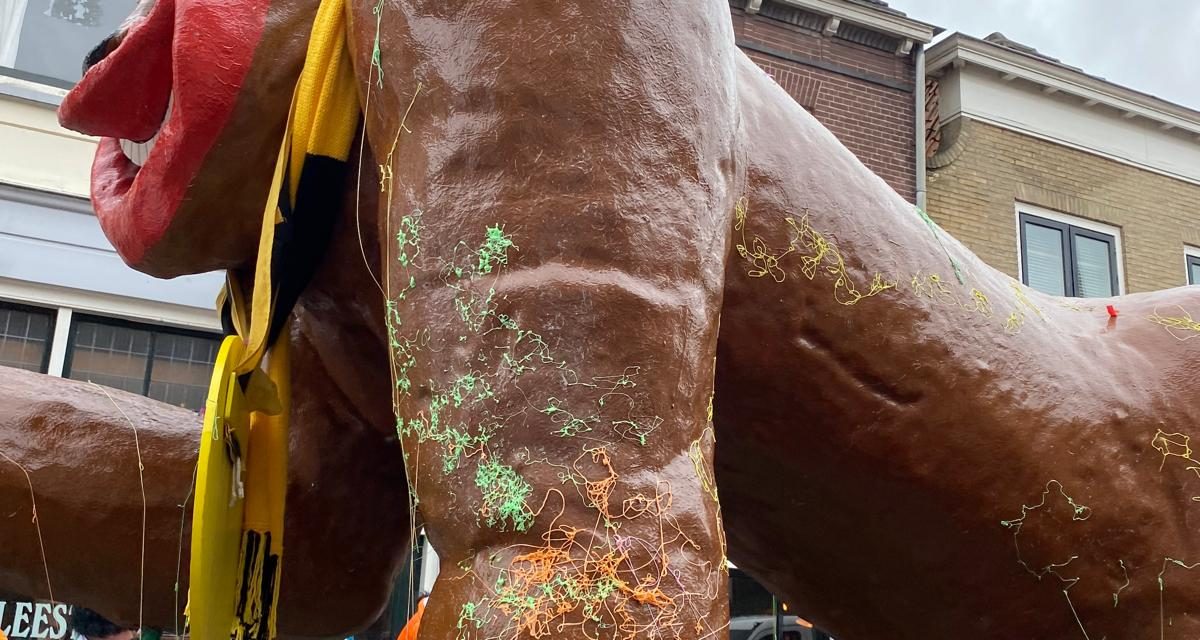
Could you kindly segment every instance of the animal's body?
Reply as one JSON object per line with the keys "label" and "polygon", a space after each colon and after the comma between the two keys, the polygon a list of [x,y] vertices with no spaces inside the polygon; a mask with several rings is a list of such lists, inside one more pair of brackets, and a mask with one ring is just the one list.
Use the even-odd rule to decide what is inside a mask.
{"label": "animal's body", "polygon": [[[334,635],[368,624],[409,541],[408,496],[444,563],[422,625],[429,638],[724,638],[727,556],[838,638],[1187,638],[1198,631],[1190,612],[1200,593],[1187,567],[1200,559],[1192,513],[1198,483],[1186,437],[1200,414],[1194,363],[1200,351],[1200,294],[1185,289],[1100,301],[1070,301],[1039,295],[985,265],[889,189],[733,46],[724,3],[674,0],[659,3],[401,2],[350,6],[352,58],[359,77],[366,145],[349,183],[330,252],[297,307],[293,339],[295,456],[280,623],[288,635]],[[299,38],[316,5],[290,0],[250,7],[230,29],[234,64],[208,70],[220,87],[202,96],[205,18],[242,5],[176,0],[174,43],[173,109],[146,167],[132,168],[105,141],[94,176],[100,220],[130,264],[161,276],[251,263],[264,189],[304,44]],[[128,618],[136,613],[137,485],[129,470],[128,428],[94,388],[42,380],[5,372],[14,381],[0,409],[3,449],[30,469],[56,597]],[[146,420],[152,495],[147,621],[169,627],[174,601],[158,595],[174,582],[181,497],[186,490],[196,431],[168,426],[186,417],[142,399],[113,394]],[[145,135],[138,116],[98,114],[121,106],[100,99],[157,28],[170,31],[161,2],[86,77],[62,108],[64,123],[102,136]],[[15,562],[0,569],[0,590],[42,596],[43,571],[34,528],[7,524]],[[2,502],[27,509],[25,476],[0,471]],[[124,536],[71,541],[82,525]],[[117,521],[82,520],[81,502]],[[127,97],[154,106],[159,94]]]}

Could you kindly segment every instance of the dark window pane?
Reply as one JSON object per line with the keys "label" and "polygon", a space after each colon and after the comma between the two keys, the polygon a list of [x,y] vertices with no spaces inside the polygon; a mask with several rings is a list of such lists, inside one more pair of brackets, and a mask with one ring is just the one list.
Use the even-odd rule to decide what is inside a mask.
{"label": "dark window pane", "polygon": [[202,409],[206,399],[210,377],[219,346],[218,338],[139,326],[130,326],[120,322],[86,319],[80,319],[74,325],[67,376],[74,379],[91,381],[127,391],[148,396],[166,403],[195,410]]}
{"label": "dark window pane", "polygon": [[156,338],[149,396],[169,404],[199,410],[203,407],[207,395],[208,387],[219,344],[217,339],[165,333],[159,333]]}
{"label": "dark window pane", "polygon": [[50,313],[18,308],[0,306],[0,365],[44,373],[50,343],[51,319]]}
{"label": "dark window pane", "polygon": [[1062,296],[1067,295],[1066,286],[1063,232],[1059,230],[1025,222],[1025,250],[1024,261],[1027,281],[1030,287],[1048,294]]}
{"label": "dark window pane", "polygon": [[738,618],[756,619],[765,616],[771,616],[773,611],[773,598],[771,593],[747,574],[739,569],[729,569],[730,581],[731,617]]}
{"label": "dark window pane", "polygon": [[1109,297],[1117,294],[1113,289],[1114,275],[1112,271],[1113,242],[1076,234],[1074,239],[1076,288],[1075,295],[1080,298]]}
{"label": "dark window pane", "polygon": [[136,4],[136,0],[11,0],[0,4],[0,66],[51,78],[72,84],[80,79],[83,57],[102,40],[114,32]]}
{"label": "dark window pane", "polygon": [[1193,257],[1189,259],[1189,284],[1196,285],[1200,285],[1200,258]]}
{"label": "dark window pane", "polygon": [[150,331],[87,321],[79,321],[76,325],[72,342],[69,370],[66,375],[72,379],[89,381],[138,394],[145,394],[145,381],[149,359]]}
{"label": "dark window pane", "polygon": [[731,568],[729,572],[730,582],[730,624],[729,631],[730,639],[751,640],[772,639],[774,635],[774,600],[771,593],[747,574],[739,569]]}

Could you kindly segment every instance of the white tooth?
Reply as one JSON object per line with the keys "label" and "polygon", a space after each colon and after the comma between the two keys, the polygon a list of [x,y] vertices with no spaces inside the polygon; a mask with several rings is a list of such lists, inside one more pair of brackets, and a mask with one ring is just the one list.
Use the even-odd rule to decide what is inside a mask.
{"label": "white tooth", "polygon": [[141,165],[140,153],[139,144],[125,139],[119,139],[120,146],[125,156],[134,164],[140,167]]}
{"label": "white tooth", "polygon": [[153,137],[152,137],[142,145],[147,156],[154,147],[158,138],[162,131],[161,127],[158,132],[155,133]]}
{"label": "white tooth", "polygon": [[124,139],[119,139],[120,146],[124,154],[131,162],[139,167],[143,166],[155,145],[163,127],[170,116],[173,108],[173,92],[169,99],[167,111],[162,124],[159,129],[150,139],[143,143],[139,143]]}

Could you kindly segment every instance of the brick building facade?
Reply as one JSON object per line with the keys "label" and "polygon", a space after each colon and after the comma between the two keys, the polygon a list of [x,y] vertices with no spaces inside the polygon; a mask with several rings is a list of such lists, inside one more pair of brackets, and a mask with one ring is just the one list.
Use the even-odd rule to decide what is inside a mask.
{"label": "brick building facade", "polygon": [[[936,83],[941,107],[937,127],[941,142],[929,159],[928,208],[930,215],[988,263],[1029,284],[1031,263],[1073,253],[1076,228],[1088,237],[1111,238],[1115,293],[1148,291],[1189,284],[1189,267],[1200,255],[1200,113],[1109,83],[995,34],[984,41],[955,34],[930,50],[930,83]],[[1067,231],[1060,248],[1050,243],[1051,255],[1030,244],[1026,224],[1043,224],[1033,230],[1041,234]],[[1067,264],[1067,276],[1091,267]]]}
{"label": "brick building facade", "polygon": [[914,80],[919,47],[930,40],[937,29],[911,19],[877,1],[863,0],[757,0],[731,0],[731,12],[738,45],[794,98],[837,136],[860,160],[910,202],[916,199],[915,109]]}
{"label": "brick building facade", "polygon": [[1187,246],[1200,247],[1200,185],[1189,183],[968,118],[962,121],[957,136],[964,149],[955,161],[929,174],[929,210],[941,225],[990,264],[1017,278],[1019,248],[1013,203],[1027,203],[1041,208],[1121,228],[1126,291],[1131,293],[1187,285],[1184,263]]}

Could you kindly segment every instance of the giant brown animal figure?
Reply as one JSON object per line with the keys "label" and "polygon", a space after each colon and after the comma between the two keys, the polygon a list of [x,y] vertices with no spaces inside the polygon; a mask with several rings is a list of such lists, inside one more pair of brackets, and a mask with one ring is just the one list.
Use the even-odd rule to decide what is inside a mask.
{"label": "giant brown animal figure", "polygon": [[[1075,302],[1039,295],[986,266],[883,184],[735,48],[721,1],[356,0],[348,7],[366,140],[340,210],[332,248],[297,308],[294,330],[294,453],[281,622],[286,635],[329,636],[363,627],[379,611],[409,535],[408,493],[444,564],[422,628],[422,638],[722,638],[726,616],[726,557],[841,638],[1193,638],[1200,632],[1197,527],[1200,474],[1187,440],[1200,415],[1194,362],[1200,350],[1200,293],[1184,290]],[[60,113],[65,125],[102,137],[92,187],[100,221],[127,262],[159,277],[245,266],[252,261],[261,205],[316,0],[162,0],[144,3],[126,30],[104,45]],[[132,622],[138,615],[141,504],[130,419],[141,435],[148,490],[144,623],[171,628],[180,526],[198,431],[195,418],[139,398],[17,372],[2,373],[0,591],[81,603]],[[141,168],[124,158],[115,138],[143,139],[158,141]],[[32,487],[45,554],[30,517]]]}

